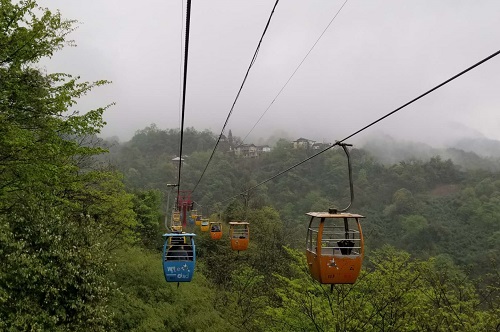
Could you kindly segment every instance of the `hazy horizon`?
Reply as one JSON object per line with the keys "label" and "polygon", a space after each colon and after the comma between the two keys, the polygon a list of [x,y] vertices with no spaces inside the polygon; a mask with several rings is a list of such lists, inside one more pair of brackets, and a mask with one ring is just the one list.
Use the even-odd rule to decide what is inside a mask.
{"label": "hazy horizon", "polygon": [[[500,1],[471,2],[454,0],[407,2],[392,0],[373,2],[358,2],[350,0],[345,6],[247,141],[257,141],[276,132],[285,132],[292,138],[305,137],[320,141],[333,142],[345,137],[498,50],[500,22]],[[103,137],[118,136],[123,141],[129,140],[135,132],[153,123],[162,129],[179,127],[179,111],[182,23],[185,12],[184,1],[147,0],[142,2],[113,0],[77,2],[58,0],[44,0],[39,3],[52,9],[59,8],[64,18],[80,20],[80,26],[70,36],[79,47],[65,49],[41,64],[50,72],[58,71],[81,76],[83,80],[107,79],[113,81],[111,85],[97,89],[81,100],[77,109],[82,111],[117,102],[104,116],[108,124],[102,131]],[[186,126],[220,132],[271,10],[274,1],[215,1],[193,1],[187,87]],[[396,138],[442,144],[462,138],[479,138],[500,139],[500,95],[497,88],[500,84],[500,58],[494,58],[476,69],[357,136],[354,143],[372,132],[382,132]],[[227,127],[237,136],[245,137],[344,2],[317,0],[307,2],[292,0],[278,4],[257,59]]]}
{"label": "hazy horizon", "polygon": [[[374,152],[380,156],[380,160],[389,163],[393,163],[412,158],[423,159],[428,159],[439,154],[446,159],[450,159],[450,153],[449,149],[457,149],[466,152],[472,152],[482,158],[500,158],[500,140],[489,139],[483,136],[478,136],[474,138],[458,138],[454,140],[450,140],[442,144],[408,139],[400,139],[380,131],[375,131],[363,136],[350,139],[346,142],[353,144],[353,148],[359,148]],[[281,130],[273,133],[266,137],[260,137],[253,140],[249,139],[244,144],[267,145],[274,147],[278,140],[283,139],[291,142],[301,137],[296,137],[285,131]],[[117,140],[121,144],[127,144],[130,140],[125,141],[116,136],[110,136],[106,137],[99,135],[102,139],[110,141]],[[333,143],[336,141],[331,141],[316,139],[312,136],[306,137],[300,136],[321,143]],[[160,128],[155,125],[158,130],[177,130],[180,128]],[[230,128],[233,137],[243,138]],[[193,128],[199,132],[210,129]],[[211,131],[216,137],[220,134]],[[214,147],[207,147],[211,150]],[[148,126],[140,130],[151,127]]]}

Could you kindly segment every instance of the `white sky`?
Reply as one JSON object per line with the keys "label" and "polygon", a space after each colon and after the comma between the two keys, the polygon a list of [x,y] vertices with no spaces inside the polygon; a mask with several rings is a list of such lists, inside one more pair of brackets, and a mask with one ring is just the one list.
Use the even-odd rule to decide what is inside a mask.
{"label": "white sky", "polygon": [[[292,138],[303,137],[331,142],[342,138],[500,49],[500,0],[349,0],[316,47],[247,141],[251,142],[284,131]],[[94,91],[79,104],[81,111],[113,102],[118,103],[105,116],[107,124],[102,136],[118,135],[122,140],[129,140],[135,131],[155,123],[161,128],[177,128],[179,123],[180,74],[183,7],[185,0],[45,0],[38,2],[43,6],[60,10],[65,18],[79,20],[80,26],[71,36],[79,47],[64,49],[45,64],[49,72],[60,71],[80,76],[84,80],[109,79],[113,84]],[[219,133],[240,85],[274,3],[270,0],[193,0],[187,90],[186,125]],[[500,140],[500,55],[450,84],[363,133],[358,138],[381,131],[396,137],[441,144],[460,137],[486,137]],[[235,135],[244,137],[273,99],[345,0],[280,0],[261,50],[227,128]]]}

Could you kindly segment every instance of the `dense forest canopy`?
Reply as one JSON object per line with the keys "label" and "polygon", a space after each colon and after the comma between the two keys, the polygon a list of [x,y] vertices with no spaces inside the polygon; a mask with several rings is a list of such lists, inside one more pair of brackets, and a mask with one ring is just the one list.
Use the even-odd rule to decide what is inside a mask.
{"label": "dense forest canopy", "polygon": [[[80,113],[72,111],[79,98],[108,81],[82,82],[72,75],[47,73],[37,67],[37,61],[73,43],[66,38],[76,24],[28,0],[16,2],[0,0],[0,261],[0,331],[434,331],[494,331],[500,328],[500,279],[498,263],[500,246],[500,171],[491,167],[460,167],[450,159],[434,155],[422,160],[411,158],[387,164],[380,161],[366,149],[352,149],[356,199],[351,210],[367,216],[363,224],[368,249],[363,270],[355,285],[338,285],[330,289],[312,280],[307,271],[304,254],[305,212],[345,206],[350,199],[345,154],[334,148],[280,177],[250,191],[248,209],[240,198],[225,200],[315,153],[309,148],[294,149],[288,140],[280,140],[267,152],[256,158],[238,158],[227,144],[218,151],[193,196],[201,213],[213,220],[223,219],[224,238],[216,242],[193,226],[189,230],[197,232],[197,263],[194,281],[180,285],[165,282],[161,267],[161,249],[165,218],[170,218],[171,206],[166,205],[171,192],[166,185],[177,181],[177,165],[172,161],[178,151],[179,131],[152,126],[139,130],[129,142],[105,142],[98,138],[107,106]],[[185,133],[182,189],[195,187],[216,141],[215,133],[188,128]],[[227,222],[246,216],[251,226],[250,249],[239,254],[228,247]],[[481,165],[485,158],[469,154],[471,165]]]}
{"label": "dense forest canopy", "polygon": [[[303,254],[306,223],[305,211],[324,211],[332,206],[343,207],[349,203],[349,189],[346,157],[341,149],[332,149],[286,174],[250,192],[248,218],[252,228],[252,245],[243,262],[230,250],[227,243],[215,243],[202,234],[198,241],[200,270],[205,278],[213,282],[221,297],[213,299],[215,308],[232,319],[238,315],[232,326],[252,330],[305,330],[360,331],[445,330],[451,327],[458,330],[489,330],[498,324],[498,302],[499,206],[500,173],[487,170],[468,170],[438,156],[423,160],[413,158],[390,165],[383,164],[366,150],[354,148],[351,152],[354,172],[355,200],[351,210],[368,216],[363,226],[366,237],[368,256],[363,274],[354,286],[339,286],[331,293],[311,280],[307,273]],[[290,141],[280,140],[270,152],[255,158],[240,158],[230,151],[219,151],[193,195],[200,211],[216,219],[221,212],[225,222],[242,218],[245,212],[242,199],[224,202],[231,197],[313,154],[311,149],[294,149]],[[176,182],[175,149],[157,143],[158,137],[171,141],[179,134],[174,130],[164,130],[152,126],[138,132],[129,142],[114,145],[114,152],[107,156],[125,176],[127,186],[136,190],[160,190],[163,195],[163,212],[170,213],[165,204],[168,191],[164,181]],[[210,147],[186,154],[182,182],[184,188],[193,188],[199,179],[211,151]],[[190,129],[193,134],[189,146],[200,146],[207,136],[215,140],[215,135]],[[243,312],[227,311],[233,293],[239,294],[235,301],[244,304]],[[443,316],[427,314],[436,309],[443,310]],[[130,150],[137,151],[132,160],[127,157]],[[489,318],[483,321],[479,317],[488,312]],[[458,319],[455,305],[462,309]],[[444,298],[432,296],[444,291]],[[474,155],[479,164],[483,158]],[[469,296],[462,292],[466,289],[470,290]],[[224,301],[221,308],[218,301]]]}

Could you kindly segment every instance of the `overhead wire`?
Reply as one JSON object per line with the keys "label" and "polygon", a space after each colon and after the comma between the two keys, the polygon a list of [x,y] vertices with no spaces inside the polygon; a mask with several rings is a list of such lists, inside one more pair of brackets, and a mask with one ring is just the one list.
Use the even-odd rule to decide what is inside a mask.
{"label": "overhead wire", "polygon": [[344,138],[340,140],[307,158],[270,177],[251,187],[227,199],[217,202],[219,203],[223,203],[234,199],[249,192],[254,189],[280,176],[297,167],[321,154],[353,137],[358,134],[392,115],[429,94],[454,80],[475,68],[500,54],[500,49],[498,51],[490,55],[471,66],[448,79],[399,107],[365,126]]}
{"label": "overhead wire", "polygon": [[245,75],[238,92],[234,100],[230,110],[227,116],[219,136],[214,147],[206,165],[200,177],[191,192],[193,193],[196,189],[201,181],[207,170],[212,160],[219,143],[224,133],[224,131],[233,112],[236,103],[239,97],[244,86],[250,71],[256,60],[259,52],[262,41],[267,31],[276,8],[280,0],[276,0],[268,19],[265,27],[258,44]]}
{"label": "overhead wire", "polygon": [[248,137],[259,123],[283,91],[299,69],[305,61],[331,25],[342,10],[348,1],[349,0],[345,0],[341,7],[338,10],[312,46],[309,50],[296,68],[280,90],[262,114],[257,121],[243,139],[242,142],[245,142]]}
{"label": "overhead wire", "polygon": [[187,76],[188,60],[189,39],[190,29],[190,24],[191,4],[191,0],[187,0],[186,15],[186,23],[184,59],[183,87],[182,102],[181,126],[180,135],[179,161],[178,168],[177,196],[178,198],[180,194],[180,191],[182,162],[183,141],[185,111],[186,89]]}
{"label": "overhead wire", "polygon": [[[179,69],[179,87],[178,110],[178,128],[180,133],[181,129],[182,102],[182,97],[183,75],[183,43],[184,21],[184,0],[179,0],[181,1],[180,12],[181,19],[180,34],[180,46]],[[180,134],[177,141],[180,146]]]}
{"label": "overhead wire", "polygon": [[182,68],[183,60],[182,62],[183,54],[183,40],[182,35],[184,31],[184,0],[181,0],[181,19],[180,40],[180,46],[179,77],[179,93],[178,106],[179,110],[178,117],[178,122],[179,130],[180,132],[181,124],[182,102],[182,79],[183,75]]}

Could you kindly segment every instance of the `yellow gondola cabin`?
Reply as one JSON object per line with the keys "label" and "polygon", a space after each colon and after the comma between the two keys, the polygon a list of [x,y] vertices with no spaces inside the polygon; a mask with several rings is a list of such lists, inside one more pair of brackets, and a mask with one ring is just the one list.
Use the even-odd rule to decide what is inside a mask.
{"label": "yellow gondola cabin", "polygon": [[202,232],[206,232],[209,231],[209,219],[207,219],[203,218],[202,220],[201,218],[201,230]]}
{"label": "yellow gondola cabin", "polygon": [[172,214],[172,220],[175,221],[180,221],[180,212],[178,211],[174,211]]}
{"label": "yellow gondola cabin", "polygon": [[182,222],[180,216],[180,212],[176,211],[174,211],[172,215],[171,226],[171,228],[170,226],[172,232],[182,232],[183,228],[182,226]]}

